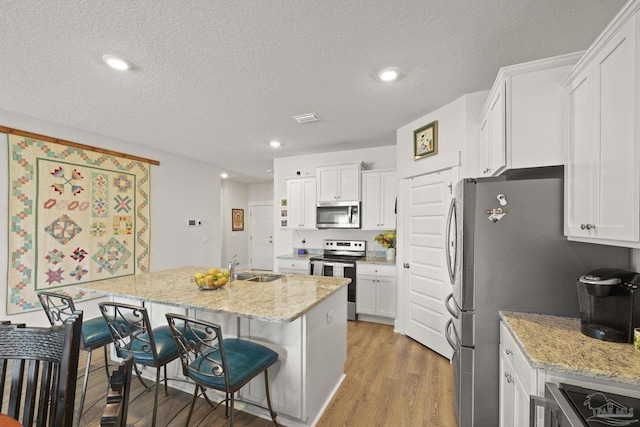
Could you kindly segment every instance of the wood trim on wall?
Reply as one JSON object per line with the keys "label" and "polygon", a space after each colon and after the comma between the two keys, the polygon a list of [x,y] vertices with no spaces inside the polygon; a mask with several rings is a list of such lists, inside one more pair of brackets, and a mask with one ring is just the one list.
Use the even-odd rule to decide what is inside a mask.
{"label": "wood trim on wall", "polygon": [[0,133],[12,134],[54,143],[81,149],[109,155],[117,156],[131,160],[145,162],[150,164],[159,166],[160,162],[159,161],[136,156],[131,155],[111,150],[104,149],[87,145],[64,140],[51,137],[2,126],[0,126]]}

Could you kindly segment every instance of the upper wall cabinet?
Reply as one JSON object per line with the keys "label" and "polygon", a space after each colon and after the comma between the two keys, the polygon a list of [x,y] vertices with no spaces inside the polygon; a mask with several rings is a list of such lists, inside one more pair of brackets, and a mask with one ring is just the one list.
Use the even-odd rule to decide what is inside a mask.
{"label": "upper wall cabinet", "polygon": [[360,201],[360,174],[362,167],[362,163],[346,163],[319,167],[316,168],[317,188],[317,202],[348,201]]}
{"label": "upper wall cabinet", "polygon": [[480,134],[477,177],[496,176],[509,169],[562,165],[567,161],[564,148],[567,135],[567,109],[566,100],[560,83],[582,54],[571,54],[502,68],[500,70],[483,109],[480,121]]}
{"label": "upper wall cabinet", "polygon": [[565,232],[570,240],[574,240],[628,247],[640,248],[640,202],[640,144],[638,140],[640,121],[640,61],[639,0],[627,4],[589,49],[567,77],[563,84],[568,93],[570,117],[570,129],[567,167],[565,173]]}
{"label": "upper wall cabinet", "polygon": [[287,195],[289,210],[288,229],[316,229],[316,178],[312,177],[306,177],[304,178],[293,178],[287,180]]}
{"label": "upper wall cabinet", "polygon": [[362,229],[371,230],[392,229],[396,229],[396,215],[395,211],[398,188],[397,174],[395,170],[373,170],[362,172]]}

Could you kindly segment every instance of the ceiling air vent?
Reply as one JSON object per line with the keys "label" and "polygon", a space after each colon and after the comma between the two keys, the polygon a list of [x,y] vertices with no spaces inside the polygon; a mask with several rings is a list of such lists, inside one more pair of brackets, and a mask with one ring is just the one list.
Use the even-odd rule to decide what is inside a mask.
{"label": "ceiling air vent", "polygon": [[309,114],[304,114],[291,117],[299,123],[305,123],[317,121],[321,120],[321,118],[315,113],[307,113]]}

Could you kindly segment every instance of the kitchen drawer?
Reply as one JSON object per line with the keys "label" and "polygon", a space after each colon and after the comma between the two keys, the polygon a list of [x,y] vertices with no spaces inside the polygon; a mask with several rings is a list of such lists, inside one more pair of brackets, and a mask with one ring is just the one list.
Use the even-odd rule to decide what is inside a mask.
{"label": "kitchen drawer", "polygon": [[395,265],[372,264],[364,263],[358,263],[357,268],[357,274],[360,275],[380,276],[385,277],[390,277],[395,278],[396,274]]}
{"label": "kitchen drawer", "polygon": [[501,345],[500,350],[503,354],[510,362],[517,376],[525,390],[531,390],[532,384],[532,369],[524,354],[502,321],[500,324],[500,341]]}
{"label": "kitchen drawer", "polygon": [[308,275],[309,269],[309,260],[305,260],[283,259],[278,259],[278,268],[280,272],[283,269],[290,270],[294,270],[305,271]]}

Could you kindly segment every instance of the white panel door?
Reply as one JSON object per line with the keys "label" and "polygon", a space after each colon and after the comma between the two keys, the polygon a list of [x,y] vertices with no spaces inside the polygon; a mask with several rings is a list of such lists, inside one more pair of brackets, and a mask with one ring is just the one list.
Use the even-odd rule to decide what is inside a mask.
{"label": "white panel door", "polygon": [[444,305],[449,285],[445,254],[445,239],[446,217],[452,196],[451,192],[457,178],[457,173],[451,170],[447,170],[410,179],[404,181],[403,192],[403,202],[406,227],[404,231],[402,241],[406,273],[404,275],[404,314],[405,333],[417,341],[448,358],[452,357],[452,350],[444,335],[445,324],[449,317]]}
{"label": "white panel door", "polygon": [[267,204],[255,205],[250,206],[251,233],[250,237],[251,241],[251,270],[264,270],[273,271],[273,206],[271,202]]}

